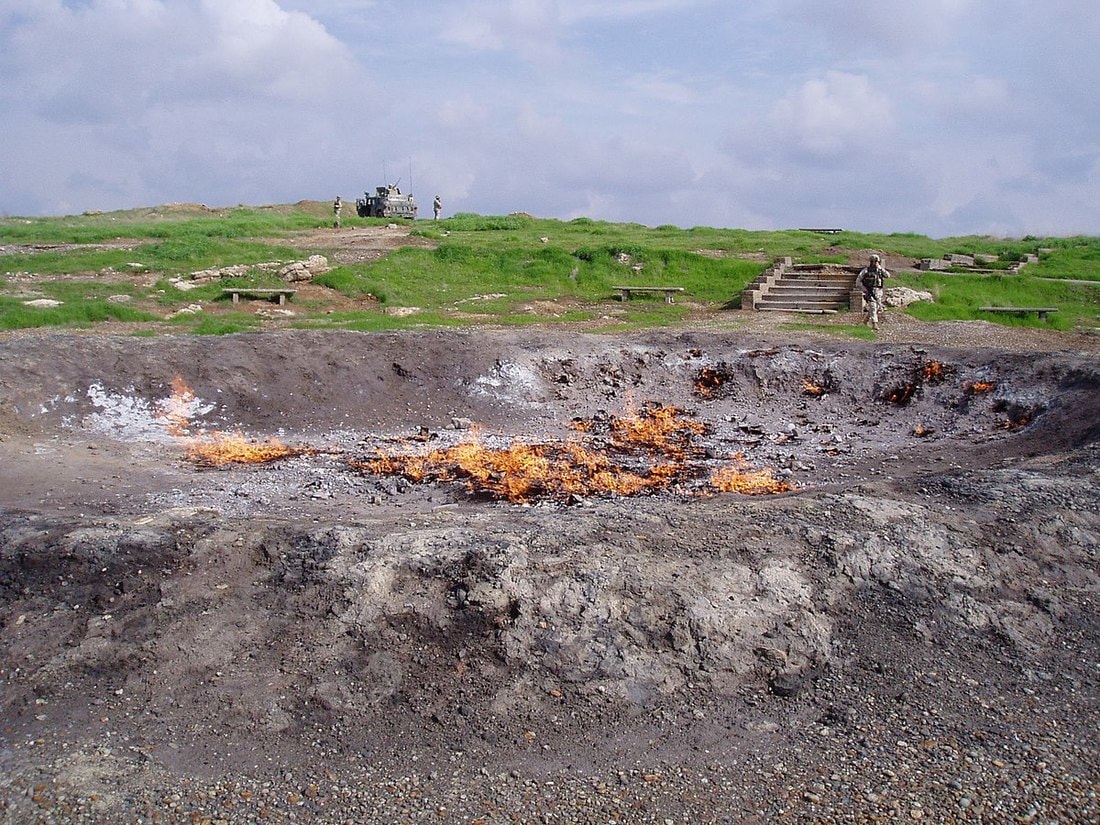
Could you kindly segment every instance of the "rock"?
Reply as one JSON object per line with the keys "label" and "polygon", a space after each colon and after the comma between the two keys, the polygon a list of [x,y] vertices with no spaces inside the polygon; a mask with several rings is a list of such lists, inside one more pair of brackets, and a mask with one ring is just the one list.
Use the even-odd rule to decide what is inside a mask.
{"label": "rock", "polygon": [[36,308],[54,308],[63,305],[64,302],[51,299],[41,298],[43,299],[35,299],[23,302],[24,305]]}
{"label": "rock", "polygon": [[196,304],[191,304],[186,307],[181,308],[175,312],[167,316],[167,318],[172,318],[185,315],[193,315],[203,311],[202,305]]}
{"label": "rock", "polygon": [[885,305],[889,307],[905,307],[918,301],[924,301],[933,302],[934,300],[932,293],[925,291],[918,291],[905,287],[892,287],[884,290],[883,296]]}
{"label": "rock", "polygon": [[106,301],[117,304],[124,304],[133,302],[133,296],[123,294],[119,294],[115,295],[110,295]]}
{"label": "rock", "polygon": [[304,261],[295,261],[285,265],[278,272],[279,276],[285,281],[292,283],[312,280],[316,276],[327,273],[331,268],[327,259],[321,255],[313,255]]}

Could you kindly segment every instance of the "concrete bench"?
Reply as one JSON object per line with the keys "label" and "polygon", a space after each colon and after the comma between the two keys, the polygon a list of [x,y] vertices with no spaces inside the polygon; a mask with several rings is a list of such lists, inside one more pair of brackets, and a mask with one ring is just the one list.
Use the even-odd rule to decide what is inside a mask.
{"label": "concrete bench", "polygon": [[265,300],[276,299],[279,305],[283,305],[295,294],[296,290],[288,288],[259,288],[237,287],[222,288],[222,295],[231,295],[233,304],[238,304],[241,297],[261,298]]}
{"label": "concrete bench", "polygon": [[1005,314],[1013,314],[1023,316],[1028,315],[1033,313],[1037,314],[1040,320],[1046,320],[1049,313],[1057,312],[1059,308],[1051,307],[980,307],[979,311],[983,312]]}
{"label": "concrete bench", "polygon": [[628,301],[634,293],[664,293],[666,303],[674,303],[674,294],[686,291],[681,287],[629,286],[616,286],[611,288],[620,291],[620,301]]}

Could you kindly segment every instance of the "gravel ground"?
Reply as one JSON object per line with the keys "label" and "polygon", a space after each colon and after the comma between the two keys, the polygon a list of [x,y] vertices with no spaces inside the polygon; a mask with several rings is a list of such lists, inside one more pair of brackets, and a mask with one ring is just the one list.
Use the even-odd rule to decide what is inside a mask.
{"label": "gravel ground", "polygon": [[[837,343],[819,334],[793,342],[753,317],[742,329],[651,333],[615,339],[560,333],[239,336],[213,341],[35,336],[3,340],[0,459],[8,469],[0,504],[0,813],[3,822],[640,823],[867,822],[1072,823],[1100,821],[1099,622],[1100,494],[1096,339],[978,325],[925,325],[889,315],[876,344]],[[760,498],[592,498],[569,507],[474,501],[444,486],[418,487],[341,472],[337,455],[263,469],[195,470],[170,446],[63,398],[114,370],[115,399],[154,402],[173,371],[188,371],[224,421],[347,450],[461,416],[548,434],[557,420],[657,394],[725,427],[722,432],[819,483],[791,495]],[[961,396],[951,383],[927,387],[904,409],[870,400],[917,359],[935,357],[957,369],[952,381],[995,372],[1004,393],[986,404]],[[703,402],[685,380],[701,362],[737,366],[730,396]],[[838,386],[831,398],[811,402],[784,381],[827,369]],[[1012,431],[999,423],[1015,406],[1039,412],[1036,422]],[[922,421],[937,431],[919,441],[911,432]]]}

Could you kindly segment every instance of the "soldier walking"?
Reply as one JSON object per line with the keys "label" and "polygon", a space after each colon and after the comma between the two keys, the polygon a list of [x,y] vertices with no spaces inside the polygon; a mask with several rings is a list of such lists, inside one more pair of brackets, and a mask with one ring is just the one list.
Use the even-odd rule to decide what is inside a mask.
{"label": "soldier walking", "polygon": [[340,196],[337,196],[333,203],[333,210],[334,216],[333,229],[341,229],[341,219],[342,201]]}
{"label": "soldier walking", "polygon": [[876,254],[871,254],[868,265],[859,272],[859,281],[863,290],[864,310],[864,323],[869,323],[873,330],[878,330],[879,314],[883,307],[884,279],[890,277],[890,273],[883,267],[880,256]]}
{"label": "soldier walking", "polygon": [[440,217],[442,209],[442,202],[440,196],[436,194],[433,204],[434,219],[438,220]]}

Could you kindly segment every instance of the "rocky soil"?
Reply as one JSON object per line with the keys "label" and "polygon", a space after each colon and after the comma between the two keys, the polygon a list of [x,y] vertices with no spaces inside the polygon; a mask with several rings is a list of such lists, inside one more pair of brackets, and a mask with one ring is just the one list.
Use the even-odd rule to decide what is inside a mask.
{"label": "rocky soil", "polygon": [[[410,332],[395,334],[272,332],[218,338],[21,335],[0,340],[0,815],[8,822],[948,822],[1088,822],[1098,820],[1100,369],[1094,339],[1008,333],[992,325],[920,325],[890,314],[878,344],[856,343],[753,326],[739,331],[676,331],[613,337],[549,331]],[[517,505],[471,493],[462,482],[420,483],[362,472],[355,463],[382,451],[437,448],[471,439],[470,422],[486,445],[578,439],[573,419],[607,420],[652,402],[676,406],[707,428],[694,442],[698,476],[735,462],[771,471],[795,490],[761,497],[709,491],[696,479],[644,496],[583,495]],[[281,440],[306,452],[271,463],[212,468],[188,459],[187,447],[216,429]],[[173,432],[176,376],[187,383],[185,433]]]}

